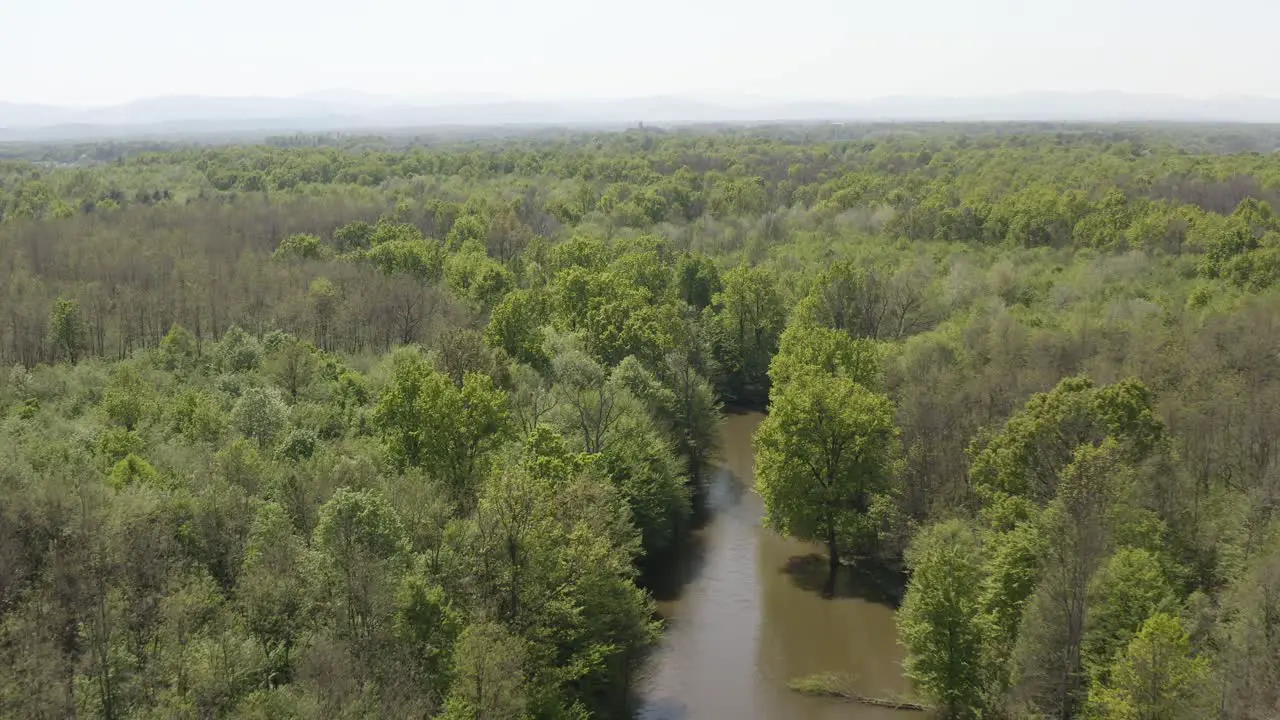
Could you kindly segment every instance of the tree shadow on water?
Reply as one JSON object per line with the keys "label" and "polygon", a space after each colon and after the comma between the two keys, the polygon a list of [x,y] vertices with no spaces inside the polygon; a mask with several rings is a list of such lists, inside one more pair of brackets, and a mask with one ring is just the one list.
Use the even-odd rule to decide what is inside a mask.
{"label": "tree shadow on water", "polygon": [[706,566],[710,528],[717,516],[734,513],[741,505],[747,491],[740,480],[725,470],[717,469],[705,482],[694,488],[693,509],[689,530],[682,533],[677,542],[668,550],[642,559],[640,563],[640,585],[648,589],[657,602],[674,601],[680,597],[687,586],[701,576]]}
{"label": "tree shadow on water", "polygon": [[685,588],[702,574],[706,565],[707,545],[705,537],[697,533],[692,533],[683,538],[677,545],[666,551],[643,559],[640,564],[641,573],[639,579],[639,584],[648,590],[657,602],[670,602],[680,598]]}
{"label": "tree shadow on water", "polygon": [[630,716],[634,720],[687,720],[691,717],[688,708],[682,703],[672,698],[662,698],[640,699],[634,699],[633,711]]}
{"label": "tree shadow on water", "polygon": [[871,559],[860,559],[851,564],[842,564],[835,578],[834,587],[830,581],[828,557],[817,553],[792,556],[779,571],[787,575],[794,586],[809,592],[816,593],[831,599],[856,598],[896,608],[900,605],[905,589],[906,576],[897,569]]}

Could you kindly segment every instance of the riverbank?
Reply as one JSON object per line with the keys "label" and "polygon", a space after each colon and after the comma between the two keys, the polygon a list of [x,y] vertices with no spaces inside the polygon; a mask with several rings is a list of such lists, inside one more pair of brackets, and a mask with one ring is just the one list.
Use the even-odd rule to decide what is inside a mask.
{"label": "riverbank", "polygon": [[657,601],[666,630],[636,684],[638,720],[682,720],[727,717],[744,720],[784,720],[791,717],[819,720],[901,720],[902,711],[797,694],[786,687],[790,679],[830,671],[855,679],[859,690],[874,697],[904,697],[910,686],[901,673],[902,649],[897,641],[892,592],[860,575],[862,568],[844,568],[834,597],[825,597],[812,577],[810,556],[819,557],[822,549],[779,536],[761,527],[763,508],[753,490],[752,434],[764,415],[757,413],[729,413],[721,430],[721,461],[706,483],[706,518],[675,556],[647,570],[645,581]]}

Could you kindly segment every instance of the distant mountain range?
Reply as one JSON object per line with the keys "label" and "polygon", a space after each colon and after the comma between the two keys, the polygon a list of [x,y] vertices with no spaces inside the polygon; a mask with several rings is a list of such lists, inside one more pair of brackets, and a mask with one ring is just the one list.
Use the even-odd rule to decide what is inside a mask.
{"label": "distant mountain range", "polygon": [[414,100],[349,91],[331,91],[288,98],[165,96],[105,107],[77,108],[0,102],[0,140],[59,140],[226,133],[362,130],[456,126],[619,126],[636,124],[757,123],[784,121],[1047,121],[1080,122],[1142,121],[1280,123],[1280,99],[1240,96],[1200,99],[1168,95],[1104,92],[1080,94],[1032,93],[983,97],[894,96],[855,102],[785,102],[732,98],[710,101],[678,96],[604,100],[520,101],[485,94]]}

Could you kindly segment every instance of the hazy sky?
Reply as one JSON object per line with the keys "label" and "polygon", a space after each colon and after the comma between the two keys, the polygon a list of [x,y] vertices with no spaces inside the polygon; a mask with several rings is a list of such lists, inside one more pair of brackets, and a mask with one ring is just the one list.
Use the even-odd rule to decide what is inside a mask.
{"label": "hazy sky", "polygon": [[0,101],[69,104],[110,103],[163,94],[288,95],[340,88],[409,96],[486,93],[522,98],[616,97],[658,94],[751,94],[776,98],[855,99],[894,94],[968,95],[1036,90],[1057,91],[1120,90],[1196,95],[1251,94],[1280,97],[1280,1],[1267,0],[640,0],[626,3],[592,0],[0,0]]}

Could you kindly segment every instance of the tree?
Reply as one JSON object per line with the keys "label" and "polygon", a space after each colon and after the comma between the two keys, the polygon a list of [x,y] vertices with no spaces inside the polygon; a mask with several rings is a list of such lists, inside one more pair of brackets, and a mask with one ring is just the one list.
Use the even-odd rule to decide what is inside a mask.
{"label": "tree", "polygon": [[893,273],[855,261],[842,261],[834,264],[818,276],[799,313],[822,326],[841,331],[858,338],[895,340],[917,332],[929,325],[924,295],[920,286],[923,281],[907,272]]}
{"label": "tree", "polygon": [[119,489],[136,484],[155,484],[159,478],[159,474],[152,465],[143,458],[133,453],[128,453],[125,457],[117,462],[113,467],[107,478],[107,482],[111,487]]}
{"label": "tree", "polygon": [[681,299],[696,310],[700,311],[711,305],[714,296],[723,289],[719,270],[711,258],[700,254],[682,254],[678,260],[675,274],[678,294]]}
{"label": "tree", "polygon": [[78,302],[73,300],[59,299],[55,303],[49,317],[50,335],[54,357],[64,359],[73,364],[77,362],[83,348],[85,331]]}
{"label": "tree", "polygon": [[394,593],[408,559],[408,541],[401,520],[384,496],[368,490],[356,491],[342,487],[321,507],[313,541],[322,554],[320,559],[336,582],[336,603],[348,637],[362,639],[370,637],[382,622],[389,621]]}
{"label": "tree", "polygon": [[281,680],[286,680],[292,669],[292,652],[313,620],[311,613],[310,589],[305,582],[307,575],[298,571],[305,561],[305,549],[301,540],[294,534],[292,524],[282,508],[277,503],[267,502],[258,508],[245,547],[236,596],[238,606],[246,619],[246,627],[257,640],[266,656],[270,658]]}
{"label": "tree", "polygon": [[337,229],[334,234],[334,239],[340,252],[366,248],[370,245],[370,241],[376,230],[375,226],[365,221],[356,221],[347,224]]}
{"label": "tree", "polygon": [[881,350],[874,341],[853,337],[841,331],[805,323],[793,323],[781,334],[779,350],[770,363],[769,375],[773,386],[785,385],[795,376],[816,369],[829,375],[839,375],[867,387],[878,387],[880,379]]}
{"label": "tree", "polygon": [[458,500],[468,500],[473,496],[480,463],[505,438],[509,425],[506,394],[495,388],[490,376],[467,372],[460,389],[446,376],[435,370],[413,350],[395,355],[392,379],[380,397],[372,418],[394,460],[403,467],[425,467],[442,480]]}
{"label": "tree", "polygon": [[516,290],[505,296],[493,310],[484,336],[489,345],[503,349],[512,359],[541,370],[547,369],[550,361],[543,346],[542,328],[551,321],[551,302],[541,290]]}
{"label": "tree", "polygon": [[103,397],[102,408],[106,413],[109,421],[130,431],[134,430],[151,411],[153,406],[151,398],[154,393],[134,368],[126,366],[119,366]]}
{"label": "tree", "polygon": [[1144,384],[1133,378],[1099,388],[1086,376],[1064,378],[1051,392],[1037,394],[993,436],[975,440],[970,449],[973,460],[971,474],[977,485],[997,491],[1027,497],[1042,505],[1053,498],[1062,469],[1070,463],[1078,447],[1084,444],[1098,445],[1108,436],[1117,442],[1117,449],[1128,462],[1137,462],[1148,456],[1160,443],[1165,430],[1155,414],[1153,396]]}
{"label": "tree", "polygon": [[397,594],[394,627],[395,636],[406,652],[409,667],[403,668],[416,684],[426,689],[434,705],[443,705],[444,696],[451,682],[453,673],[453,653],[459,635],[462,618],[445,597],[443,589],[426,578],[422,571],[407,573]]}
{"label": "tree", "polygon": [[448,720],[517,720],[525,716],[526,703],[522,665],[525,653],[520,639],[498,624],[491,622],[481,622],[467,627],[459,637],[453,659],[456,678],[447,701],[444,717]]}
{"label": "tree", "polygon": [[239,432],[247,438],[255,440],[260,448],[268,447],[285,427],[289,416],[289,409],[275,388],[247,388],[232,408],[232,423]]}
{"label": "tree", "polygon": [[614,431],[629,402],[635,402],[620,383],[614,381],[606,370],[580,350],[567,349],[556,354],[553,363],[553,374],[557,382],[556,389],[560,411],[565,417],[563,424],[581,433],[583,451],[593,454],[601,452]]}
{"label": "tree", "polygon": [[1089,583],[1089,612],[1086,618],[1083,655],[1086,666],[1096,678],[1107,671],[1119,651],[1123,649],[1141,628],[1145,620],[1157,612],[1171,610],[1177,605],[1174,588],[1164,574],[1161,558],[1143,549],[1126,547],[1118,550],[1094,576]]}
{"label": "tree", "polygon": [[1090,601],[1089,582],[1111,550],[1116,506],[1127,480],[1128,469],[1123,465],[1121,445],[1109,439],[1100,446],[1080,445],[1071,462],[1063,471],[1058,493],[1040,518],[1046,540],[1041,581],[1024,614],[1015,651],[1023,694],[1042,712],[1068,720],[1076,714],[1087,691],[1087,677],[1084,672],[1084,645]]}
{"label": "tree", "polygon": [[768,368],[770,360],[777,350],[779,337],[785,324],[786,314],[774,274],[764,268],[741,266],[726,273],[723,278],[723,290],[714,296],[709,321],[716,356],[723,372],[722,392],[727,398],[742,404],[764,406],[769,390]]}
{"label": "tree", "polygon": [[198,345],[196,339],[190,332],[180,325],[175,324],[160,342],[160,352],[163,364],[165,368],[172,371],[189,367],[196,359],[198,352]]}
{"label": "tree", "polygon": [[906,558],[912,574],[904,600],[897,617],[900,636],[909,653],[903,669],[942,710],[947,718],[980,718],[985,704],[989,674],[987,645],[992,629],[982,607],[983,563],[984,551],[975,531],[962,521],[949,521],[925,529],[913,539]]}
{"label": "tree", "polygon": [[268,375],[278,383],[289,395],[290,399],[296,402],[300,391],[308,387],[319,370],[319,362],[312,347],[290,337],[269,353],[265,359],[265,369]]}
{"label": "tree", "polygon": [[891,401],[846,378],[810,373],[796,377],[775,393],[768,416],[755,434],[757,491],[764,502],[767,525],[778,531],[801,539],[826,543],[829,555],[830,582],[833,588],[841,546],[876,534],[869,517],[874,498],[888,490],[896,436]]}
{"label": "tree", "polygon": [[304,233],[299,233],[288,236],[280,242],[273,254],[273,258],[281,259],[320,260],[324,258],[328,250],[317,236]]}
{"label": "tree", "polygon": [[1111,720],[1191,720],[1210,716],[1212,712],[1206,685],[1209,671],[1208,659],[1191,654],[1188,635],[1177,616],[1161,612],[1153,615],[1144,622],[1140,630],[1111,668],[1108,682],[1095,688],[1090,694],[1090,715]]}

